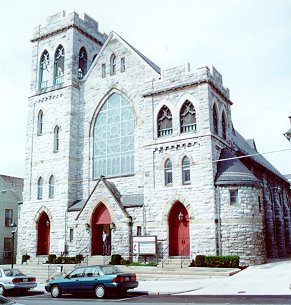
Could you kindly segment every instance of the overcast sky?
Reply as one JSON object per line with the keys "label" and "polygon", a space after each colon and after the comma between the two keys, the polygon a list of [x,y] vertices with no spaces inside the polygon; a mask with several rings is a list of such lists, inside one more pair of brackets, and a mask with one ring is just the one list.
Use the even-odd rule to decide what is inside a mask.
{"label": "overcast sky", "polygon": [[232,102],[232,118],[234,126],[246,139],[254,138],[259,151],[283,174],[291,173],[291,157],[290,144],[283,135],[291,126],[288,118],[291,114],[291,0],[160,0],[52,0],[47,1],[31,0],[22,1],[11,0],[0,2],[0,54],[2,73],[0,74],[1,94],[0,123],[0,173],[24,178],[25,143],[27,103],[29,92],[31,69],[31,39],[33,35],[33,29],[40,24],[44,25],[47,17],[63,10],[69,13],[75,11],[83,18],[84,11],[99,22],[99,30],[108,34],[113,30],[162,68],[169,68],[189,62],[192,70],[201,65],[213,65],[222,74],[224,85],[229,88]]}

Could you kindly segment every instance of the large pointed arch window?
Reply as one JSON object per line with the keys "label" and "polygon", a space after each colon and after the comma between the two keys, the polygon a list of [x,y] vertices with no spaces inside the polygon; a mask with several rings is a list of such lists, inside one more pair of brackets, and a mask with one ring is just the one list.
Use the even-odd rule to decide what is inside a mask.
{"label": "large pointed arch window", "polygon": [[180,112],[180,116],[181,132],[182,133],[194,131],[196,131],[196,114],[195,109],[193,105],[190,101],[187,100],[183,105]]}
{"label": "large pointed arch window", "polygon": [[99,112],[95,122],[94,130],[93,157],[94,160],[93,173],[94,178],[98,178],[102,175],[107,176],[116,176],[134,173],[134,115],[130,104],[120,94],[113,93],[106,101]]}
{"label": "large pointed arch window", "polygon": [[53,175],[51,175],[49,181],[49,196],[50,198],[54,197],[55,189],[55,179]]}
{"label": "large pointed arch window", "polygon": [[226,139],[226,119],[224,111],[222,113],[222,127],[221,125],[222,129],[222,135],[223,139]]}
{"label": "large pointed arch window", "polygon": [[157,120],[158,128],[158,137],[162,137],[165,136],[170,135],[173,133],[172,124],[172,116],[171,112],[168,107],[164,105],[161,109],[158,114],[158,122]]}
{"label": "large pointed arch window", "polygon": [[41,176],[38,180],[37,187],[37,199],[42,199],[43,197],[43,179]]}
{"label": "large pointed arch window", "polygon": [[54,71],[54,83],[55,85],[63,83],[64,79],[64,61],[65,53],[64,49],[62,45],[60,45],[57,49],[55,54]]}
{"label": "large pointed arch window", "polygon": [[87,54],[87,53],[84,47],[82,47],[79,52],[79,57],[78,74],[78,78],[81,79],[82,79],[87,72],[88,67]]}
{"label": "large pointed arch window", "polygon": [[190,159],[186,156],[185,156],[182,161],[182,182],[183,184],[187,184],[190,183],[191,179],[190,178]]}
{"label": "large pointed arch window", "polygon": [[165,181],[165,185],[172,185],[173,181],[172,165],[172,161],[169,159],[167,159],[165,163],[164,171]]}
{"label": "large pointed arch window", "polygon": [[47,50],[45,50],[42,54],[40,61],[39,81],[39,89],[43,89],[48,87],[48,83],[50,75],[49,68],[50,61],[49,56],[49,54]]}
{"label": "large pointed arch window", "polygon": [[213,108],[213,129],[215,134],[218,134],[218,117],[216,105],[214,103]]}
{"label": "large pointed arch window", "polygon": [[38,113],[37,124],[37,135],[42,135],[43,131],[43,112],[41,109]]}
{"label": "large pointed arch window", "polygon": [[55,126],[54,131],[54,137],[53,148],[53,152],[55,152],[55,153],[59,151],[59,128],[60,130],[59,126]]}

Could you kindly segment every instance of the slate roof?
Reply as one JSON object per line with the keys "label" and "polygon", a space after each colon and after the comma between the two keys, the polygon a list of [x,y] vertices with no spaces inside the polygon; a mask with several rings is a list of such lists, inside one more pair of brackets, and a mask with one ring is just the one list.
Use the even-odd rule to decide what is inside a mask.
{"label": "slate roof", "polygon": [[121,197],[121,200],[122,204],[125,208],[136,207],[140,207],[144,205],[144,195],[142,194],[132,194],[130,195],[125,195]]}
{"label": "slate roof", "polygon": [[18,202],[23,200],[23,196],[22,194],[23,190],[24,180],[23,178],[14,177],[5,175],[0,175],[0,177],[4,183],[3,187],[5,188],[2,190],[14,190],[10,193],[12,194],[16,197],[17,197]]}
{"label": "slate roof", "polygon": [[260,183],[259,181],[252,173],[235,155],[229,148],[225,148],[221,151],[220,160],[222,160],[218,162],[218,167],[215,184],[218,185],[227,185],[231,184],[240,185],[259,185]]}
{"label": "slate roof", "polygon": [[243,137],[235,130],[233,130],[233,136],[234,144],[243,154],[247,155],[251,155],[249,158],[253,160],[255,162],[267,169],[285,181],[288,182],[288,180],[270,163],[260,154],[259,155],[258,151],[251,147]]}

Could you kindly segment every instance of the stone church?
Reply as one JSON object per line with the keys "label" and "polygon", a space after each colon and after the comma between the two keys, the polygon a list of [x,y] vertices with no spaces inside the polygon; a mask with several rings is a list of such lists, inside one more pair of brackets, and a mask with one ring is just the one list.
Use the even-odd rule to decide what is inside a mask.
{"label": "stone church", "polygon": [[[214,67],[203,66],[191,71],[188,65],[163,70],[115,32],[109,35],[99,32],[98,23],[86,14],[82,18],[76,13],[61,12],[48,18],[45,25],[36,27],[32,40],[32,70],[28,113],[25,164],[24,200],[20,213],[18,236],[18,261],[26,252],[33,259],[40,255],[56,254],[97,256],[104,254],[103,234],[106,233],[106,255],[119,253],[125,258],[136,259],[136,252],[141,257],[156,254],[154,258],[182,256],[192,258],[199,254],[210,255],[240,255],[240,265],[261,264],[268,258],[286,257],[291,251],[291,238],[289,184],[286,178],[258,153],[254,140],[245,140],[233,126],[231,113],[232,103],[228,89],[223,85],[222,76]],[[133,240],[137,237],[155,237],[154,253],[138,252],[133,246]]]}

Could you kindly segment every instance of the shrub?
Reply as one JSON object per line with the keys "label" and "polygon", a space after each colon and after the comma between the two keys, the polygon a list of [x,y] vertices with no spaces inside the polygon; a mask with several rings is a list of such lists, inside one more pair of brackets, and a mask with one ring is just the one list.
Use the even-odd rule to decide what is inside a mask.
{"label": "shrub", "polygon": [[30,259],[30,255],[26,254],[22,255],[22,265],[24,262],[28,262],[26,261]]}
{"label": "shrub", "polygon": [[130,261],[123,258],[121,258],[120,263],[120,265],[129,265],[130,263]]}
{"label": "shrub", "polygon": [[48,263],[50,264],[54,262],[56,258],[56,254],[49,254],[48,257]]}
{"label": "shrub", "polygon": [[204,255],[197,255],[195,261],[196,268],[197,267],[204,267],[206,266],[205,261],[206,256]]}
{"label": "shrub", "polygon": [[110,263],[114,265],[120,265],[121,261],[122,258],[120,254],[113,254],[111,255],[111,259]]}
{"label": "shrub", "polygon": [[78,254],[77,256],[76,254],[75,260],[76,264],[79,264],[84,258],[82,254]]}

